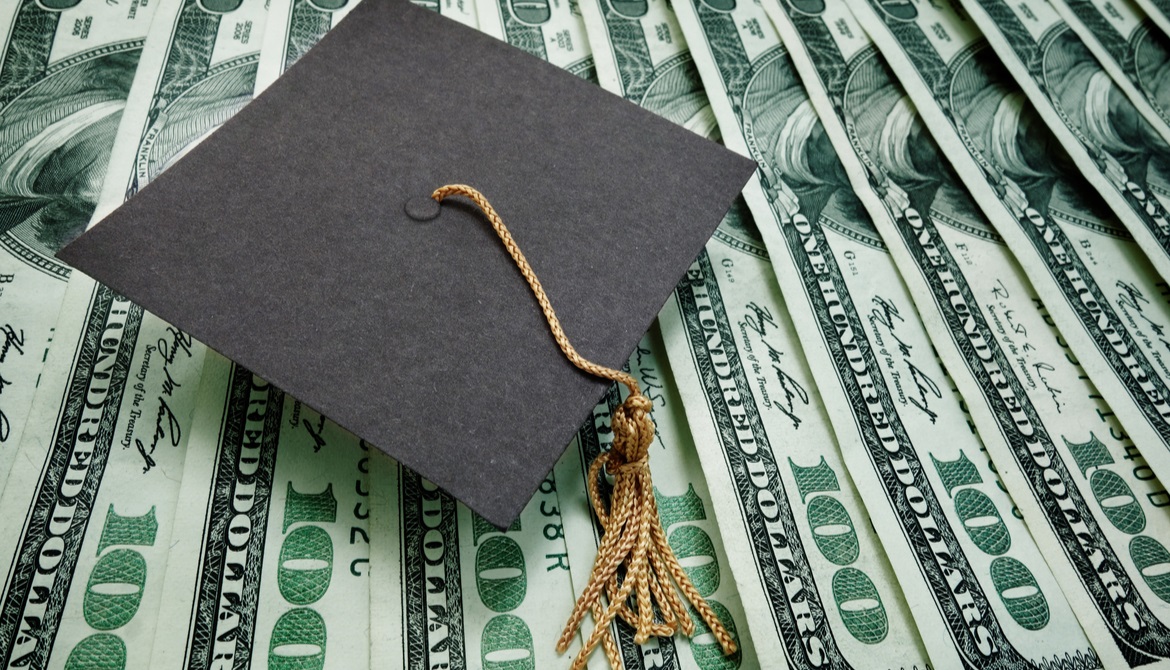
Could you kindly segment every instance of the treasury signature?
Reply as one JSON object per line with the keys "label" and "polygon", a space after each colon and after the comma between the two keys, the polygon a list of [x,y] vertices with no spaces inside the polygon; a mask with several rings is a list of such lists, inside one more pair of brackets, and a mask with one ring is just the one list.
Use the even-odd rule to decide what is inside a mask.
{"label": "treasury signature", "polygon": [[165,440],[173,447],[178,447],[181,441],[181,426],[177,416],[165,399],[174,396],[176,390],[182,386],[173,373],[173,368],[177,360],[191,359],[193,340],[191,336],[172,326],[167,326],[165,335],[156,342],[157,349],[163,360],[162,372],[163,378],[161,391],[158,397],[158,406],[154,431],[149,446],[139,439],[135,439],[135,445],[144,462],[143,473],[147,472],[156,465],[153,455],[158,445]]}
{"label": "treasury signature", "polygon": [[876,295],[872,300],[875,306],[871,312],[870,320],[884,326],[897,345],[896,349],[907,369],[912,380],[917,397],[907,396],[906,400],[925,414],[932,424],[937,421],[938,414],[930,408],[930,399],[942,399],[942,391],[938,384],[912,361],[913,346],[901,339],[897,333],[897,325],[905,322],[898,308],[892,301]]}
{"label": "treasury signature", "polygon": [[772,405],[793,422],[793,428],[799,427],[802,419],[796,412],[798,400],[803,405],[809,405],[809,396],[807,390],[795,379],[782,368],[783,352],[772,346],[766,338],[769,327],[776,328],[777,323],[769,308],[760,306],[753,301],[746,306],[749,313],[745,315],[742,325],[758,335],[768,354],[768,358],[783,395],[783,403],[773,403]]}
{"label": "treasury signature", "polygon": [[[0,363],[4,362],[10,353],[24,354],[25,335],[23,329],[18,330],[10,324],[4,324],[0,329],[0,338],[3,338],[3,342],[0,346]],[[0,442],[6,442],[11,432],[11,422],[1,407],[0,409]],[[2,395],[5,388],[12,385],[12,382],[6,379],[0,373],[0,395]]]}

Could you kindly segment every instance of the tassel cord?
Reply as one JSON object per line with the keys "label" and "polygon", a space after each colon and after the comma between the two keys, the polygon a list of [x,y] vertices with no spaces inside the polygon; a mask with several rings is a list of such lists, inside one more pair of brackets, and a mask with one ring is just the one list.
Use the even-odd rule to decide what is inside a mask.
{"label": "tassel cord", "polygon": [[[630,393],[612,415],[613,446],[590,464],[588,490],[591,503],[604,532],[588,582],[576,604],[557,645],[557,651],[564,654],[576,636],[588,612],[596,625],[571,665],[571,670],[581,670],[596,647],[601,646],[612,668],[621,668],[623,664],[610,626],[618,617],[635,629],[635,643],[642,644],[653,636],[671,636],[679,629],[691,636],[697,627],[676,589],[697,613],[726,654],[734,654],[738,645],[691,581],[669,545],[661,525],[649,469],[649,449],[654,437],[651,401],[641,394],[637,380],[628,373],[593,363],[579,354],[568,340],[540,282],[499,215],[485,197],[471,186],[455,184],[438,187],[430,196],[439,203],[448,196],[465,196],[481,209],[531,289],[562,352],[573,365],[590,374],[624,384]],[[607,507],[599,485],[605,472],[613,476],[612,499]],[[655,621],[655,610],[662,620]]]}

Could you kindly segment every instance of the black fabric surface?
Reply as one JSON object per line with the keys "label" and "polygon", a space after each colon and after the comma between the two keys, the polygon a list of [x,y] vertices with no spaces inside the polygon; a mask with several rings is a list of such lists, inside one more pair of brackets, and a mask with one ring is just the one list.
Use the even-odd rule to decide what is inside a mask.
{"label": "black fabric surface", "polygon": [[484,218],[469,203],[446,201],[438,217],[422,223],[406,215],[407,203],[446,183],[467,183],[481,190],[499,211],[548,292],[570,338],[581,354],[606,366],[621,367],[754,168],[754,163],[490,37],[401,0],[365,0],[275,84],[189,154],[59,256],[300,399],[426,477],[502,528],[515,518],[598,400],[607,383],[578,372],[560,353],[527,286]]}

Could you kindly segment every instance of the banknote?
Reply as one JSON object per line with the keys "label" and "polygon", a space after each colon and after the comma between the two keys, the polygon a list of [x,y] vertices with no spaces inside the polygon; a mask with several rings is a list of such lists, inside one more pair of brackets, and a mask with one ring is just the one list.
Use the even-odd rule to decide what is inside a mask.
{"label": "banknote", "polygon": [[[20,538],[1,559],[9,568],[0,623],[7,665],[40,667],[61,662],[80,666],[111,658],[139,667],[150,659],[188,435],[206,349],[190,337],[80,274],[74,276],[67,287],[44,375],[2,501],[4,537]],[[198,1],[166,0],[158,7],[128,96],[93,219],[101,219],[241,105],[222,105],[239,59],[228,57],[222,44],[247,42],[263,25],[263,2],[252,0],[253,15],[240,14],[236,0],[214,7],[224,13],[209,13]],[[255,54],[243,93],[250,98]],[[90,513],[105,514],[104,521],[91,523]],[[49,555],[57,557],[48,570],[44,561]]]}
{"label": "banknote", "polygon": [[[666,538],[682,566],[739,647],[736,653],[727,657],[700,618],[691,613],[696,625],[695,636],[653,637],[641,646],[634,644],[634,628],[618,619],[610,628],[626,670],[653,668],[690,669],[781,667],[759,654],[748,632],[747,619],[720,533],[710,495],[683,410],[681,400],[666,363],[661,338],[655,327],[638,345],[627,366],[653,404],[652,416],[657,430],[649,452],[655,493]],[[560,496],[565,537],[575,593],[584,591],[601,541],[602,529],[589,504],[588,470],[595,457],[612,446],[611,415],[626,395],[616,386],[612,386],[580,429],[554,470]],[[590,660],[589,668],[603,670],[609,666],[602,650],[596,650]],[[606,501],[610,498],[606,483],[601,483]]]}
{"label": "banknote", "polygon": [[411,0],[414,4],[424,7],[450,18],[470,27],[479,28],[479,21],[474,0]]}
{"label": "banknote", "polygon": [[564,0],[475,0],[480,30],[589,81],[597,81],[589,44],[577,1]]}
{"label": "banknote", "polygon": [[156,628],[158,640],[149,668],[220,668],[229,659],[233,668],[363,668],[369,666],[369,450],[364,443],[247,370],[213,353],[207,356],[196,415],[191,430],[165,581],[165,593]]}
{"label": "banknote", "polygon": [[260,46],[267,19],[265,0],[224,0],[209,4],[201,0],[161,0],[131,89],[94,216],[96,221],[123,203],[225,122],[252,99]]}
{"label": "banknote", "polygon": [[738,584],[754,645],[760,659],[785,659],[790,667],[927,668],[926,652],[893,569],[881,547],[863,501],[844,466],[826,412],[786,311],[771,265],[745,204],[740,202],[690,268],[659,318],[668,354],[707,480],[727,553]]}
{"label": "banknote", "polygon": [[[1170,41],[1132,0],[1051,0],[1051,4],[1042,6],[1042,10],[1055,10],[1083,42],[1147,121],[1157,128],[1164,139],[1170,137],[1170,74],[1166,69],[1170,58]],[[1059,31],[1059,21],[1055,21],[1045,32]],[[1046,19],[1037,15],[1035,20],[1042,21]]]}
{"label": "banknote", "polygon": [[[765,5],[789,48],[853,184],[901,268],[935,344],[964,397],[983,441],[1105,667],[1133,667],[1153,660],[1147,655],[1132,655],[1123,643],[1127,617],[1157,623],[1153,630],[1166,629],[1170,609],[1151,585],[1129,545],[1152,547],[1153,538],[1170,537],[1170,498],[1076,361],[1006,246],[966,192],[860,25],[843,5],[827,6],[822,13],[798,13],[774,0]],[[1111,585],[1133,594],[1128,610],[1114,605]],[[1110,566],[1112,583],[1100,577],[1102,565]],[[1054,476],[1066,486],[1053,487]]]}
{"label": "banknote", "polygon": [[[268,7],[268,23],[261,48],[255,87],[256,95],[261,92],[311,48],[334,26],[356,6],[360,0],[271,0]],[[471,27],[477,27],[475,8],[471,0],[415,0],[416,4],[433,10]]]}
{"label": "banknote", "polygon": [[[975,26],[956,24],[950,28],[960,32],[948,38],[966,44],[974,42],[980,29],[1060,144],[1147,253],[1163,278],[1170,278],[1170,185],[1170,129],[1152,126],[1113,81],[1089,49],[1046,0],[1025,0],[1009,3],[1002,0],[967,0],[963,2]],[[1153,97],[1170,108],[1170,71],[1155,64],[1156,76],[1146,72],[1147,87],[1157,92]],[[1140,51],[1143,72],[1147,62],[1159,59],[1148,49]],[[946,8],[930,6],[922,9],[923,16]]]}
{"label": "banknote", "polygon": [[0,503],[0,567],[7,576],[0,605],[0,663],[4,668],[147,667],[155,638],[155,629],[185,453],[205,349],[182,333],[78,272],[70,281],[57,326],[58,338],[51,350],[23,439]]}
{"label": "banknote", "polygon": [[332,28],[354,8],[360,0],[271,0],[268,7],[268,20],[260,52],[255,83],[255,94],[260,93],[320,40],[322,36]]}
{"label": "banknote", "polygon": [[6,3],[0,8],[0,328],[0,491],[19,445],[64,293],[70,269],[52,255],[85,228],[94,210],[118,126],[155,6],[151,3],[112,3],[102,0],[56,3],[23,0]]}
{"label": "banknote", "polygon": [[936,667],[1099,667],[1099,662],[1026,526],[1013,513],[1013,507],[936,356],[889,253],[852,189],[784,49],[761,5],[746,3],[716,8],[699,0],[675,4],[727,144],[756,158],[760,166],[744,196],[760,228],[789,311],[798,330],[850,475],[856,484],[897,576],[930,658]]}
{"label": "banknote", "polygon": [[1151,20],[1162,30],[1164,35],[1170,36],[1170,0],[1137,0],[1137,4],[1145,11]]}
{"label": "banknote", "polygon": [[379,453],[372,453],[371,490],[371,668],[443,669],[566,667],[579,642],[562,658],[553,649],[574,604],[557,485],[551,476],[545,479],[514,523],[501,531],[422,477]]}
{"label": "banknote", "polygon": [[[737,582],[747,624],[758,659],[786,659],[790,667],[816,667],[830,658],[873,667],[926,667],[925,654],[890,567],[882,553],[855,488],[844,471],[832,433],[779,296],[767,256],[745,203],[738,201],[659,318],[673,372],[674,384],[644,378],[644,385],[655,388],[657,425],[670,427],[675,437],[661,440],[668,449],[654,454],[655,481],[660,487],[666,453],[697,451],[707,482],[696,477],[694,486],[720,523],[721,546]],[[620,13],[611,3],[585,2],[582,6],[602,86],[703,135],[717,134],[714,117],[675,15],[665,2],[653,0],[636,16]],[[658,346],[657,335],[644,341],[630,365],[643,379]],[[727,430],[735,413],[754,428],[741,440]],[[785,550],[777,555],[765,540],[774,531],[784,538]],[[718,382],[736,384],[721,391],[715,379],[700,370],[716,369],[715,359],[724,370]],[[813,641],[805,646],[802,629],[809,614]],[[791,445],[789,469],[779,470],[786,445]],[[728,310],[743,312],[737,328],[727,320]],[[779,585],[790,577],[804,583],[788,591]],[[745,365],[754,365],[755,386],[747,383]],[[711,339],[707,333],[717,327],[722,336]],[[745,351],[751,362],[742,363],[738,351]],[[699,325],[703,317],[720,320]]]}
{"label": "banknote", "polygon": [[971,23],[947,7],[917,6],[913,16],[888,17],[877,0],[853,6],[938,144],[973,197],[1011,249],[1065,341],[1149,465],[1134,476],[1150,479],[1170,471],[1170,396],[1166,330],[1170,323],[1167,287],[1112,219],[1004,69],[987,52],[989,48]]}
{"label": "banknote", "polygon": [[[580,3],[600,85],[610,91],[700,135],[712,138],[718,138],[718,127],[685,41],[669,6],[659,0],[649,0],[638,7],[638,11],[623,13],[607,0],[587,0]],[[630,9],[619,4],[624,11]]]}

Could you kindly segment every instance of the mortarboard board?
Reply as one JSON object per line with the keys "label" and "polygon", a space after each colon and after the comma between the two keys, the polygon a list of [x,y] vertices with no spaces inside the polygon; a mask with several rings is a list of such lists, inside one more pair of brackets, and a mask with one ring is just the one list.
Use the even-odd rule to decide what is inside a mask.
{"label": "mortarboard board", "polygon": [[755,164],[517,49],[401,0],[366,0],[265,92],[159,178],[60,253],[61,257],[313,407],[437,484],[499,527],[512,522],[609,383],[580,372],[561,354],[521,275],[478,209],[457,200],[431,201],[434,188],[453,182],[470,183],[491,199],[543,283],[572,343],[583,355],[608,367],[621,367],[684,271],[703,246],[754,168]]}

